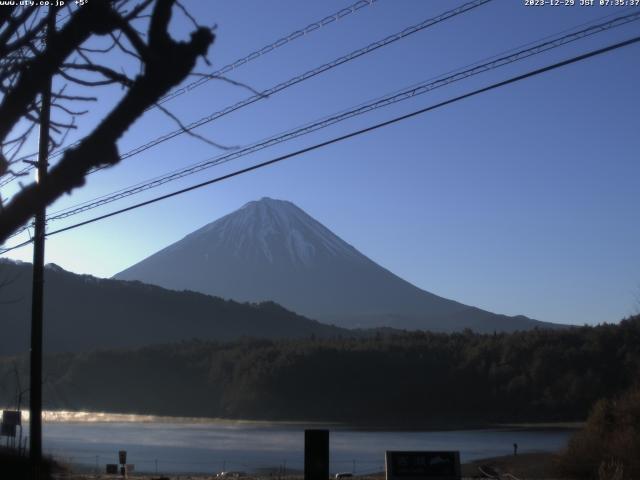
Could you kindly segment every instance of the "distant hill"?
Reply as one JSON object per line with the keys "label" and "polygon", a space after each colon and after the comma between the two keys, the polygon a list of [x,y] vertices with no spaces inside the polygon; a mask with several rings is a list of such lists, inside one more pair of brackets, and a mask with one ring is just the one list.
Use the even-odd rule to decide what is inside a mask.
{"label": "distant hill", "polygon": [[238,210],[209,224],[116,275],[117,279],[138,280],[176,290],[188,289],[240,301],[274,301],[304,316],[348,328],[390,327],[400,329],[420,329],[445,332],[460,331],[466,328],[481,332],[528,330],[537,327],[554,328],[558,325],[536,321],[523,316],[512,317],[489,312],[438,296],[416,287],[372,261],[292,203],[285,201],[265,198],[248,203]]}
{"label": "distant hill", "polygon": [[[426,332],[378,334],[362,338],[275,340],[243,340],[226,343],[193,341],[139,348],[46,356],[44,363],[47,386],[46,400],[48,408],[149,414],[277,420],[319,420],[417,428],[424,426],[466,426],[505,422],[584,420],[596,399],[617,395],[637,382],[640,365],[640,315],[615,325],[483,335],[470,333],[438,334]],[[0,402],[8,405],[15,390],[14,358],[0,358],[0,378],[5,379],[0,390]],[[20,377],[27,378],[28,356],[19,359]]]}
{"label": "distant hill", "polygon": [[[45,317],[44,328],[45,350],[50,352],[85,351],[101,348],[128,347],[195,339],[224,341],[244,337],[272,338],[333,337],[351,333],[345,330],[304,318],[273,303],[244,304],[187,291],[179,292],[141,283],[98,278],[87,275],[76,275],[50,263],[45,269]],[[32,264],[0,260],[0,356],[29,350],[30,327]]]}

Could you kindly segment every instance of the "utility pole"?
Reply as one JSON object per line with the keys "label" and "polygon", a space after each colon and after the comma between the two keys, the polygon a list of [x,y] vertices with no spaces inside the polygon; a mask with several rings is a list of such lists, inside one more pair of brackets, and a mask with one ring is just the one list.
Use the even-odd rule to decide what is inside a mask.
{"label": "utility pole", "polygon": [[[33,478],[40,478],[40,467],[42,459],[42,370],[43,328],[43,295],[44,273],[45,221],[46,207],[42,206],[35,215],[35,222],[33,262],[32,308],[31,329],[30,375],[30,457],[33,470]],[[48,157],[52,79],[48,78],[41,94],[41,101],[38,161],[37,165],[38,183],[42,185],[46,180],[48,165]],[[50,47],[55,28],[56,8],[50,5],[48,14],[46,49]]]}

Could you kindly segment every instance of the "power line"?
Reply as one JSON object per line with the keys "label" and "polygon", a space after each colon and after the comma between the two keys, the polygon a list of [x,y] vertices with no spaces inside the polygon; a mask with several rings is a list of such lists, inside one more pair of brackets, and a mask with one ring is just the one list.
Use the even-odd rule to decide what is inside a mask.
{"label": "power line", "polygon": [[5,248],[0,249],[0,255],[1,255],[10,251],[21,248],[22,247],[30,244],[34,242],[33,241],[32,239],[31,239],[18,244],[11,247]]}
{"label": "power line", "polygon": [[[423,82],[413,85],[407,88],[415,88],[429,81],[442,78],[449,75],[463,71],[468,70],[472,67],[476,67],[489,61],[495,61],[501,58],[508,58],[505,55],[512,53],[525,48],[534,45],[532,48],[540,48],[536,44],[553,38],[581,27],[618,15],[618,13],[614,13],[602,16],[561,31],[518,46],[459,68],[449,71],[438,76],[433,77]],[[184,171],[186,169],[179,169],[172,172],[140,182],[134,185],[123,188],[79,203],[73,206],[64,208],[52,213],[53,215],[70,210],[74,210],[78,207],[93,203],[98,200],[111,197],[121,193],[126,193],[131,190],[165,178]],[[607,30],[638,19],[639,13],[617,18],[610,22],[597,25],[588,28],[568,35],[567,37],[581,34],[586,37],[585,31],[592,30],[589,34]],[[212,157],[214,158],[199,162],[189,168],[200,165],[213,166],[218,163],[210,163],[220,157]],[[376,99],[376,101],[402,92],[404,90],[398,90],[390,94]],[[627,8],[621,12],[626,12],[634,10],[633,8]],[[356,106],[359,107],[367,104],[367,101]],[[340,114],[349,111],[344,109]],[[567,43],[572,40],[568,40],[563,43]],[[558,44],[556,46],[562,46]]]}
{"label": "power line", "polygon": [[[306,72],[260,92],[232,105],[224,108],[189,124],[184,127],[155,138],[147,143],[130,150],[119,156],[122,160],[131,157],[194,129],[202,126],[247,106],[257,102],[346,63],[391,44],[399,40],[437,24],[467,12],[492,1],[493,0],[474,0],[458,7],[409,27],[347,54]],[[97,167],[88,173],[90,174],[108,167]]]}
{"label": "power line", "polygon": [[[538,44],[510,55],[496,58],[484,64],[478,64],[468,69],[461,69],[450,75],[438,77],[436,81],[427,81],[367,103],[362,104],[355,108],[341,112],[295,129],[273,136],[245,147],[237,151],[212,158],[156,178],[82,203],[53,213],[48,217],[48,221],[54,221],[78,214],[184,177],[272,146],[299,137],[372,110],[412,98],[457,81],[539,54],[594,34],[640,19],[640,11],[634,14],[625,16]],[[24,227],[13,235],[23,232]]]}
{"label": "power line", "polygon": [[[336,143],[394,124],[480,94],[511,84],[575,63],[640,42],[640,35],[630,39],[617,43],[537,69],[528,72],[452,98],[447,100],[391,119],[368,127],[351,132],[275,158],[252,166],[229,173],[149,200],[81,222],[47,233],[48,237],[89,224],[166,199],[247,173]],[[1,253],[5,253],[30,243],[32,241],[26,241],[19,245],[5,249]]]}
{"label": "power line", "polygon": [[359,10],[364,7],[373,5],[377,0],[360,0],[353,4],[306,26],[278,39],[270,44],[243,57],[231,63],[212,73],[208,77],[204,77],[166,95],[160,99],[157,103],[164,103],[174,98],[190,91],[210,81],[212,77],[221,76],[241,66],[293,41],[321,28]]}
{"label": "power line", "polygon": [[[490,57],[493,59],[485,64],[474,63],[471,68],[464,67],[439,77],[434,82],[427,81],[414,85],[406,89],[380,98],[372,102],[362,104],[357,107],[286,132],[268,138],[231,153],[209,159],[183,169],[135,185],[53,213],[47,220],[52,221],[62,219],[144,191],[232,160],[321,129],[360,114],[414,97],[440,87],[501,66],[532,56],[597,33],[640,19],[640,12],[595,25],[536,45],[530,48],[517,51],[513,55]],[[14,233],[10,238],[23,232],[29,226],[25,226]]]}
{"label": "power line", "polygon": [[[374,42],[306,72],[296,76],[222,109],[180,128],[160,136],[144,144],[134,148],[120,155],[122,161],[194,129],[204,125],[284,90],[364,55],[386,46],[415,33],[488,3],[493,0],[473,0],[454,9],[448,10],[437,16],[425,20],[415,25],[406,28],[381,40]],[[71,146],[53,153],[51,157],[61,156]],[[34,166],[29,166],[18,172],[18,175],[29,172]],[[12,181],[16,177],[12,177],[0,183],[1,187]],[[91,174],[106,168],[106,166],[93,169],[87,174]]]}
{"label": "power line", "polygon": [[[198,80],[190,83],[179,89],[169,93],[158,100],[157,104],[164,103],[195,89],[213,79],[224,75],[246,64],[302,37],[307,35],[366,7],[371,6],[379,0],[359,0],[349,6],[309,24],[307,26],[294,31],[259,49],[234,61]],[[70,146],[53,152],[48,156],[51,158],[55,158],[79,143],[78,141]],[[31,165],[17,172],[17,175],[22,175],[27,173],[33,169]],[[10,177],[0,183],[0,188],[13,181],[17,177]],[[21,161],[38,155],[35,151],[16,160]],[[70,16],[70,14],[60,19],[62,20]],[[155,105],[148,108],[147,110],[155,108]]]}

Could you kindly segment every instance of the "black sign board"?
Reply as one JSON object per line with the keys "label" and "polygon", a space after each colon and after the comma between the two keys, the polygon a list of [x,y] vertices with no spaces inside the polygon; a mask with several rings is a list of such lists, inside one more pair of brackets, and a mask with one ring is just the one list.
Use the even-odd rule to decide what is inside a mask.
{"label": "black sign board", "polygon": [[305,453],[304,476],[304,480],[327,480],[329,476],[329,430],[305,430]]}
{"label": "black sign board", "polygon": [[112,474],[117,475],[118,473],[118,465],[116,464],[106,464],[106,473],[108,474]]}
{"label": "black sign board", "polygon": [[123,450],[122,450],[118,452],[119,456],[119,463],[122,465],[126,464],[127,458],[127,452]]}
{"label": "black sign board", "polygon": [[421,479],[436,480],[460,480],[461,474],[459,452],[455,451],[386,451],[386,480],[417,480]]}
{"label": "black sign board", "polygon": [[21,411],[3,410],[2,417],[2,423],[8,425],[12,425],[14,426],[21,425]]}

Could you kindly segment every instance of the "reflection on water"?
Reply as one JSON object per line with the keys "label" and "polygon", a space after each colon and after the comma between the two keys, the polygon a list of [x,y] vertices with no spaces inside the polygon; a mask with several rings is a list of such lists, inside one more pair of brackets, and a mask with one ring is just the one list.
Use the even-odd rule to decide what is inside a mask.
{"label": "reflection on water", "polygon": [[[116,463],[118,449],[128,450],[128,461],[139,471],[162,472],[203,472],[210,473],[226,470],[251,472],[262,468],[296,470],[303,467],[304,428],[316,425],[200,420],[145,416],[61,412],[47,415],[43,429],[45,451],[73,463],[103,470],[106,463]],[[571,431],[567,429],[504,429],[430,432],[408,431],[373,431],[353,430],[343,427],[330,427],[331,471],[354,471],[358,474],[383,470],[385,450],[460,450],[462,461],[511,454],[513,443],[518,443],[520,452],[557,451],[565,446]]]}

